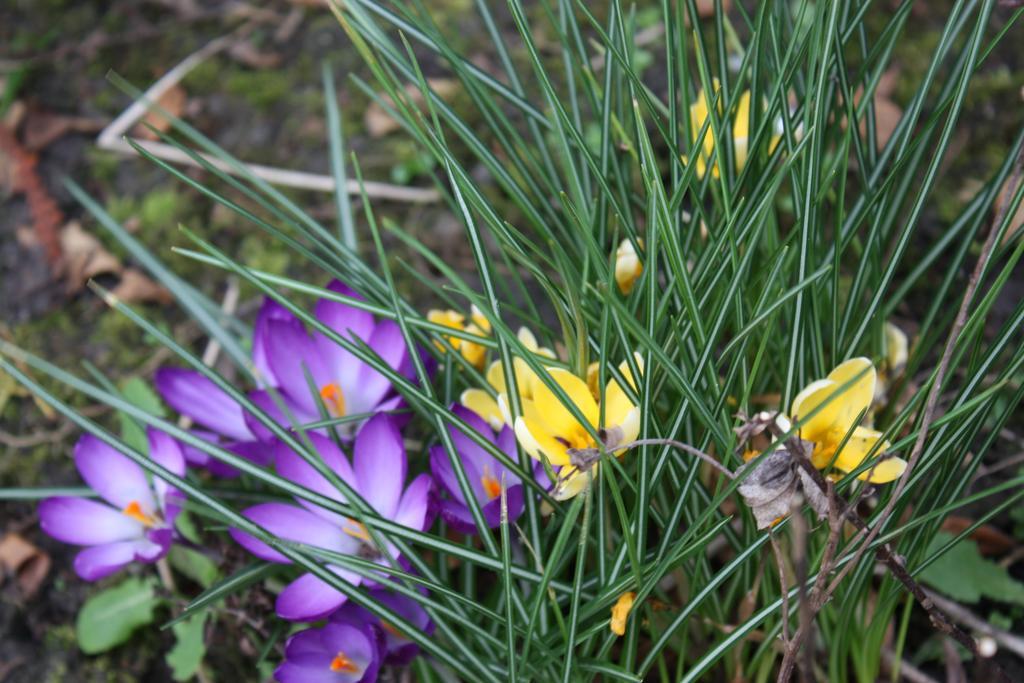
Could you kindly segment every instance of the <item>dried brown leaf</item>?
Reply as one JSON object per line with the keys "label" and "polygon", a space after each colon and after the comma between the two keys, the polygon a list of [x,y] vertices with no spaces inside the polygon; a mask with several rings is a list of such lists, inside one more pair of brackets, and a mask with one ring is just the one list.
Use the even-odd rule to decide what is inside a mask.
{"label": "dried brown leaf", "polygon": [[29,598],[36,594],[49,572],[51,561],[49,555],[16,533],[9,533],[0,540],[0,565],[3,569],[5,575],[13,576],[23,596]]}
{"label": "dried brown leaf", "polygon": [[228,51],[228,55],[234,60],[248,67],[255,69],[268,69],[277,67],[281,63],[283,58],[280,53],[261,50],[250,41],[241,41],[233,44]]}
{"label": "dried brown leaf", "polygon": [[71,221],[61,230],[60,239],[63,255],[63,271],[68,292],[73,293],[81,290],[90,279],[102,274],[118,273],[123,269],[120,261],[102,246],[94,236],[84,230],[78,221]]}
{"label": "dried brown leaf", "polygon": [[157,303],[166,304],[174,301],[171,293],[164,287],[155,282],[136,268],[126,268],[123,273],[120,281],[117,286],[112,289],[111,293],[119,299],[127,303]]}
{"label": "dried brown leaf", "polygon": [[[167,89],[154,103],[174,117],[179,117],[184,110],[187,102],[187,93],[179,83]],[[150,110],[134,129],[133,135],[142,139],[151,140],[157,139],[157,135],[150,130],[147,125],[161,132],[167,131],[171,126],[171,122],[156,110]]]}
{"label": "dried brown leaf", "polygon": [[[400,124],[391,117],[379,103],[373,102],[367,107],[364,117],[364,124],[369,135],[374,138],[378,138],[400,129]],[[459,89],[459,81],[452,79],[446,79],[435,78],[426,80],[428,85],[441,99],[449,99]],[[417,84],[410,84],[405,87],[405,92],[411,102],[422,109],[424,105],[424,98]],[[388,104],[393,106],[395,102],[386,94],[382,99]]]}
{"label": "dried brown leaf", "polygon": [[71,132],[94,133],[102,129],[105,125],[105,121],[95,118],[76,116],[68,116],[45,110],[35,109],[30,111],[24,121],[22,132],[22,139],[24,147],[31,151],[37,151],[45,148],[61,137]]}

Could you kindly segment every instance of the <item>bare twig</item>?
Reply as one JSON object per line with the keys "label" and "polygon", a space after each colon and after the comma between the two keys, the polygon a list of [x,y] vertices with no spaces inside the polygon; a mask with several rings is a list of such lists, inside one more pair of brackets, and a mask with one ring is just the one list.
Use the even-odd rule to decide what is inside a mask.
{"label": "bare twig", "polygon": [[777,565],[779,574],[781,594],[782,628],[782,637],[784,646],[788,648],[790,643],[789,624],[789,588],[786,576],[785,563],[784,557],[775,534],[769,531],[769,535],[770,541]]}
{"label": "bare twig", "polygon": [[626,449],[646,445],[668,445],[674,447],[698,458],[711,466],[730,479],[735,479],[736,475],[730,470],[713,457],[685,443],[670,439],[640,439],[621,445],[616,446],[616,450],[621,448]]}
{"label": "bare twig", "polygon": [[[959,309],[949,334],[929,390],[917,435],[907,466],[881,513],[877,517],[878,523],[869,528],[850,505],[845,508],[843,516],[855,525],[864,537],[854,555],[825,592],[819,596],[820,603],[813,607],[818,611],[849,571],[858,564],[884,526],[907,485],[911,474],[922,456],[930,427],[934,420],[944,380],[948,371],[954,349],[968,317],[969,308],[981,278],[994,250],[996,234],[1006,216],[1009,206],[1009,201],[1003,203],[991,225],[980,255],[970,277]],[[885,564],[894,577],[906,587],[928,613],[933,625],[968,649],[978,660],[982,659],[975,641],[954,624],[942,613],[896,557],[888,544],[883,544],[876,552],[877,557]],[[779,681],[787,681],[791,676],[796,654],[810,630],[802,621],[801,627],[789,643],[780,672]],[[798,463],[822,491],[827,491],[829,486],[820,473],[805,457],[796,456]],[[1024,165],[1024,148],[1016,158],[1009,187],[1015,188],[1019,186]],[[1005,673],[993,663],[993,667],[1003,680],[1010,681]],[[819,579],[833,568],[822,565],[819,572]]]}
{"label": "bare twig", "polygon": [[[97,147],[130,155],[137,153],[126,136],[131,127],[143,116],[161,96],[207,59],[227,48],[237,40],[237,32],[214,39],[187,57],[161,77],[98,135]],[[255,164],[241,163],[249,173],[272,184],[324,192],[334,192],[336,183],[333,176],[291,170]],[[431,203],[440,200],[440,195],[436,190],[428,188],[413,188],[372,181],[361,182],[351,179],[346,181],[346,192],[358,195],[365,190],[367,197],[412,203]],[[179,164],[202,168],[201,164],[178,148],[162,142],[131,138],[132,142],[157,158]],[[205,153],[197,152],[198,156],[216,169],[237,176],[240,172],[225,161]]]}
{"label": "bare twig", "polygon": [[[914,597],[928,614],[931,622],[936,629],[954,639],[980,660],[982,657],[974,640],[956,625],[938,608],[933,600],[911,576],[900,559],[896,557],[888,543],[883,543],[875,550],[877,558],[887,567],[890,572]],[[824,478],[807,458],[797,458],[797,463],[823,491],[827,491],[827,484]],[[844,510],[844,517],[858,529],[863,530],[867,528],[866,524],[853,509],[847,506]],[[998,679],[1007,683],[1011,680],[1001,668],[993,662],[992,667]],[[842,502],[837,494],[836,498]]]}
{"label": "bare twig", "polygon": [[884,662],[890,671],[897,671],[897,666],[900,677],[911,683],[939,683],[938,681],[914,666],[905,660],[898,660],[894,652],[891,649],[887,648],[882,651],[882,657]]}
{"label": "bare twig", "polygon": [[1024,659],[1024,639],[1020,636],[995,627],[963,606],[932,591],[925,590],[926,593],[934,603],[954,620],[973,630],[992,638],[996,643]]}
{"label": "bare twig", "polygon": [[[946,342],[929,391],[917,436],[910,455],[907,466],[897,483],[881,513],[876,517],[879,521],[869,533],[858,554],[854,559],[854,565],[883,527],[908,484],[910,477],[923,453],[929,430],[934,418],[943,383],[951,361],[953,352],[967,319],[970,305],[996,245],[996,236],[1007,215],[1013,192],[1008,192],[992,223],[978,259],[968,281],[960,306]],[[1024,168],[1024,146],[1016,158],[1008,187],[1015,191],[1019,186]]]}

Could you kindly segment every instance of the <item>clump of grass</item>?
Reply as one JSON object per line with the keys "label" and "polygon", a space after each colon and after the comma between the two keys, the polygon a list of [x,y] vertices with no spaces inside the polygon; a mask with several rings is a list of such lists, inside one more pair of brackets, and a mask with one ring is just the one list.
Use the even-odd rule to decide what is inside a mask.
{"label": "clump of grass", "polygon": [[[1019,478],[981,492],[967,489],[1003,427],[1021,414],[1024,302],[1017,301],[994,325],[994,306],[1017,267],[1024,241],[1006,238],[1024,193],[1019,184],[1022,133],[934,243],[920,237],[974,77],[1020,16],[1019,10],[993,30],[994,2],[956,3],[891,137],[880,145],[872,95],[913,21],[905,1],[875,30],[870,6],[851,3],[763,3],[699,18],[694,2],[661,3],[661,35],[638,49],[635,12],[615,1],[602,8],[563,0],[497,10],[484,1],[473,5],[495,69],[478,67],[419,3],[354,1],[331,7],[376,80],[353,82],[400,120],[407,135],[436,161],[431,172],[444,200],[462,224],[477,272],[460,274],[400,225],[379,222],[364,195],[360,223],[346,193],[337,194],[338,224],[325,227],[182,121],[174,126],[181,139],[218,156],[240,173],[236,179],[200,159],[212,178],[203,184],[154,158],[169,173],[240,214],[277,244],[360,292],[365,310],[398,323],[415,371],[398,372],[367,345],[344,340],[304,307],[306,294],[355,305],[332,290],[250,268],[191,225],[177,254],[235,275],[387,377],[408,404],[412,468],[425,471],[428,445],[458,460],[449,426],[469,431],[449,406],[471,389],[501,395],[520,444],[512,455],[476,440],[525,482],[522,516],[512,524],[503,486],[501,519],[492,529],[475,497],[465,497],[475,536],[461,536],[442,523],[425,532],[384,523],[347,491],[344,506],[124,401],[116,393],[5,344],[4,353],[242,470],[258,495],[295,496],[358,519],[410,561],[413,571],[396,570],[387,586],[420,603],[438,630],[406,632],[423,649],[414,666],[424,681],[461,676],[473,680],[765,680],[793,672],[830,681],[876,680],[887,656],[907,647],[915,577],[939,556],[928,549],[945,516],[970,502],[999,499],[973,525],[981,525],[1024,498]],[[251,402],[244,391],[260,382],[247,350],[249,331],[155,259],[72,184],[72,192],[169,287],[235,364],[230,381],[125,304],[107,301],[227,393],[311,463],[317,450]],[[267,537],[206,479],[168,477],[140,453],[48,394],[6,358],[0,366],[41,393],[68,417],[183,490],[191,514]],[[440,274],[422,281],[439,302],[463,312],[449,328],[397,297],[393,270],[412,269],[384,251],[384,234],[418,253]],[[777,453],[787,457],[787,511],[766,532],[739,489]],[[529,404],[548,393],[579,429],[563,463],[535,443]],[[323,568],[341,559],[282,542],[279,551],[381,619],[410,627],[395,611]],[[809,414],[790,414],[802,388],[853,358],[868,359]],[[427,57],[460,83],[473,111],[455,111],[430,89],[420,61]],[[324,72],[332,164],[340,187],[348,179],[332,74]],[[586,380],[602,413],[613,389],[637,412],[618,424],[587,418]],[[826,440],[809,435],[815,417],[850,406],[843,430]],[[185,614],[201,611],[250,580],[245,573],[200,595]],[[865,457],[845,467],[841,457],[871,424]],[[894,455],[907,465],[882,484],[875,475]],[[746,439],[757,419],[772,421],[760,446]],[[908,353],[900,358],[894,320],[911,332]],[[872,390],[856,401],[850,397],[869,375]],[[494,187],[480,187],[478,166],[487,170]],[[862,534],[845,533],[848,520],[865,526]],[[467,495],[470,483],[459,465],[459,487]],[[650,54],[664,77],[653,84]],[[586,481],[567,488],[569,470]],[[337,431],[328,416],[314,427]]]}

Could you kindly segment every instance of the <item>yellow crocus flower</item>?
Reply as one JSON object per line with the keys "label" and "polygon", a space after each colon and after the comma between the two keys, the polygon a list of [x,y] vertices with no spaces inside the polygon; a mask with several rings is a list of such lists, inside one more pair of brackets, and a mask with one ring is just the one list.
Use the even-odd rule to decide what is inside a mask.
{"label": "yellow crocus flower", "polygon": [[[459,329],[471,334],[483,337],[489,335],[491,330],[490,321],[473,305],[470,320],[467,324],[465,315],[453,310],[443,310],[433,309],[428,312],[427,317],[428,321],[454,329]],[[486,357],[486,347],[473,341],[457,337],[450,336],[445,339],[456,350],[470,363],[475,367],[482,368]],[[445,347],[438,342],[437,347],[443,351]]]}
{"label": "yellow crocus flower", "polygon": [[[558,385],[588,424],[581,423],[546,384],[534,375],[530,396],[522,399],[522,415],[515,419],[514,428],[519,443],[530,456],[538,460],[545,460],[553,466],[559,468],[559,480],[553,493],[554,499],[563,500],[571,498],[585,489],[589,480],[589,473],[596,466],[596,462],[581,462],[572,456],[587,452],[603,453],[607,447],[617,456],[625,450],[615,446],[633,442],[639,433],[640,411],[628,398],[622,386],[613,378],[605,388],[603,406],[599,406],[586,381],[566,370],[552,367],[547,372],[550,379]],[[636,385],[627,363],[623,362],[619,367],[620,372],[634,389]],[[603,427],[610,443],[598,443],[590,433]],[[603,425],[599,419],[603,408],[604,417]]]}
{"label": "yellow crocus flower", "polygon": [[[742,170],[748,158],[749,151],[750,91],[746,90],[741,94],[732,124],[733,146],[737,173]],[[703,127],[707,121],[709,112],[708,101],[705,91],[701,90],[696,100],[690,105],[691,139],[695,145]],[[707,167],[715,148],[714,133],[709,125],[701,144],[701,151],[696,160],[698,178],[702,179],[707,171]],[[773,151],[781,138],[778,133],[771,138],[769,153]],[[711,169],[713,177],[718,178],[720,173],[717,159]],[[715,93],[720,89],[719,81],[715,78],[714,83]]]}
{"label": "yellow crocus flower", "polygon": [[[487,369],[486,376],[488,383],[493,389],[499,400],[495,400],[491,393],[481,389],[466,389],[460,397],[460,403],[482,417],[497,431],[504,423],[511,427],[513,423],[508,411],[507,387],[505,381],[503,365],[500,360],[492,363]],[[515,374],[516,383],[521,399],[532,397],[532,382],[536,375],[523,359],[516,357],[513,361],[513,370]],[[521,327],[516,335],[520,342],[530,353],[537,356],[554,359],[555,355],[551,349],[540,347],[534,335],[529,329]]]}
{"label": "yellow crocus flower", "polygon": [[615,279],[619,289],[625,295],[629,295],[643,271],[643,266],[632,242],[628,239],[624,239],[620,244],[616,252],[615,271]]}
{"label": "yellow crocus flower", "polygon": [[611,609],[610,628],[611,632],[618,636],[623,636],[625,632],[626,621],[635,601],[636,593],[631,590],[621,595],[615,604]]}
{"label": "yellow crocus flower", "polygon": [[[794,399],[791,411],[793,419],[800,422],[799,437],[814,444],[812,462],[819,469],[832,464],[841,471],[850,472],[858,468],[881,438],[882,433],[857,424],[861,415],[865,414],[875,396],[876,370],[869,358],[859,357],[842,362],[824,379],[816,380],[803,389]],[[875,483],[887,483],[901,476],[908,464],[898,456],[878,460],[872,468],[861,473],[858,478]],[[886,440],[876,452],[882,454],[892,446]],[[804,419],[819,407],[818,413]]]}

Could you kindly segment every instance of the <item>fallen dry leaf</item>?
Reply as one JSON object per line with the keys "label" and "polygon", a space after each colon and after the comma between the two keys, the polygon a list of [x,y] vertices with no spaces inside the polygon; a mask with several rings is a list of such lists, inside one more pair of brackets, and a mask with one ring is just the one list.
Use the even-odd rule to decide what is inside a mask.
{"label": "fallen dry leaf", "polygon": [[[181,85],[177,84],[165,91],[154,103],[174,117],[179,117],[184,110],[187,100],[187,93]],[[167,131],[171,126],[171,122],[155,109],[148,112],[134,129],[133,135],[142,139],[154,140],[159,137],[147,127],[147,125],[161,132]]]}
{"label": "fallen dry leaf", "polygon": [[51,561],[49,555],[16,533],[9,533],[0,540],[0,566],[4,571],[4,576],[13,576],[24,597],[30,598],[36,594],[49,572]]}
{"label": "fallen dry leaf", "polygon": [[100,274],[119,273],[122,268],[120,261],[103,247],[101,243],[92,235],[85,231],[77,221],[70,221],[60,232],[60,241],[63,253],[63,272],[68,293],[80,291],[90,279]]}
{"label": "fallen dry leaf", "polygon": [[[991,525],[984,524],[971,532],[970,538],[976,542],[979,552],[986,556],[1001,556],[1013,550],[1017,545],[1015,539]],[[962,516],[953,515],[944,520],[941,529],[953,535],[959,535],[976,521]]]}
{"label": "fallen dry leaf", "polygon": [[274,52],[263,52],[249,41],[241,41],[233,44],[228,51],[228,55],[234,60],[248,67],[255,69],[263,69],[274,68],[280,64],[282,60],[282,54]]}
{"label": "fallen dry leaf", "polygon": [[30,151],[37,151],[45,148],[64,135],[71,132],[92,133],[100,131],[105,125],[105,121],[95,118],[76,116],[68,116],[45,110],[35,109],[30,111],[24,121],[22,132],[23,145]]}
{"label": "fallen dry leaf", "polygon": [[[896,67],[892,67],[881,75],[874,94],[876,141],[878,149],[883,149],[891,137],[903,116],[903,110],[889,98],[893,93],[901,71]],[[863,95],[863,88],[859,88],[855,95],[855,103],[859,104]],[[862,136],[866,135],[867,130],[866,121],[862,120],[859,127]]]}
{"label": "fallen dry leaf", "polygon": [[172,302],[173,298],[170,292],[137,269],[127,267],[121,275],[121,279],[117,286],[112,289],[111,293],[119,299],[127,303],[160,303],[164,304]]}
{"label": "fallen dry leaf", "polygon": [[[367,107],[364,117],[364,124],[371,138],[378,138],[400,129],[400,124],[391,117],[379,103],[373,102]],[[458,80],[434,78],[426,80],[428,85],[441,99],[448,99],[458,90],[459,84]],[[421,109],[425,105],[423,96],[417,84],[407,84],[404,90],[411,102]],[[390,105],[394,104],[390,96],[384,95],[383,100]]]}

